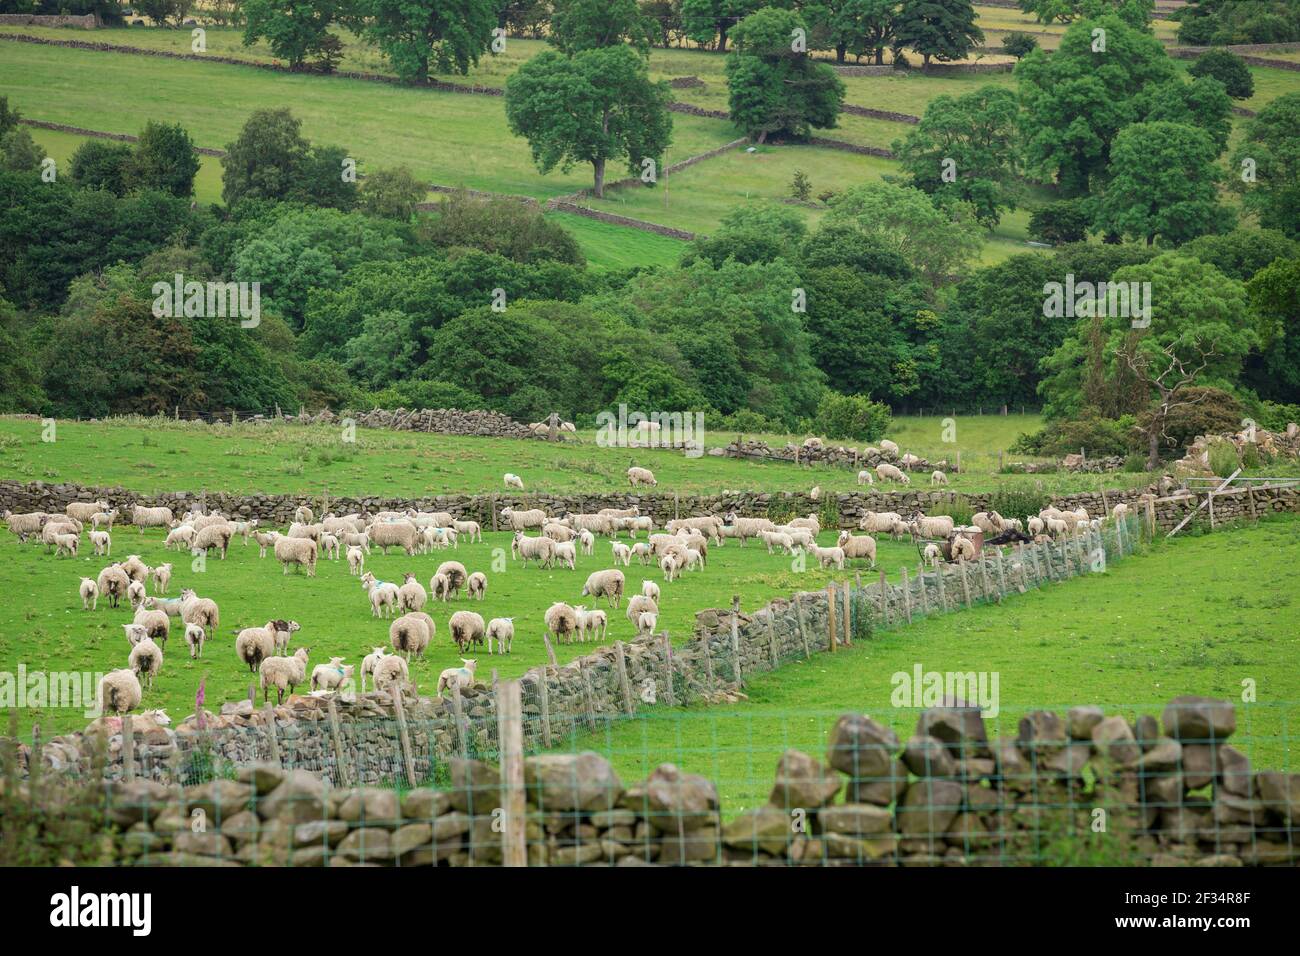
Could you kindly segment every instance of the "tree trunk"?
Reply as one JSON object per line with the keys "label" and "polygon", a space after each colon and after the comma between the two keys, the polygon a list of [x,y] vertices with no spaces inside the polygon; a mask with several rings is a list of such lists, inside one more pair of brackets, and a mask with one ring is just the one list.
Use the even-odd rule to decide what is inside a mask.
{"label": "tree trunk", "polygon": [[593,161],[594,173],[594,187],[593,191],[595,199],[604,199],[603,193],[606,161],[603,157]]}
{"label": "tree trunk", "polygon": [[1160,465],[1159,453],[1159,440],[1162,427],[1162,422],[1157,414],[1153,419],[1148,437],[1149,447],[1147,466],[1149,471],[1155,471]]}
{"label": "tree trunk", "polygon": [[846,62],[847,43],[841,43],[836,46],[836,62],[842,64]]}
{"label": "tree trunk", "polygon": [[883,65],[883,46],[879,46],[875,48],[875,65],[879,66]]}

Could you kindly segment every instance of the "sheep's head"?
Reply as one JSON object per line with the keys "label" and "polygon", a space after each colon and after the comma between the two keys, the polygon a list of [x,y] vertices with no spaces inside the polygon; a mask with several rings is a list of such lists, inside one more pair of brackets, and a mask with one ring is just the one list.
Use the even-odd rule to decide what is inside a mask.
{"label": "sheep's head", "polygon": [[472,672],[476,669],[477,663],[477,659],[461,659],[465,669]]}
{"label": "sheep's head", "polygon": [[295,653],[294,657],[301,661],[306,662],[308,658],[310,649],[306,647],[299,647]]}

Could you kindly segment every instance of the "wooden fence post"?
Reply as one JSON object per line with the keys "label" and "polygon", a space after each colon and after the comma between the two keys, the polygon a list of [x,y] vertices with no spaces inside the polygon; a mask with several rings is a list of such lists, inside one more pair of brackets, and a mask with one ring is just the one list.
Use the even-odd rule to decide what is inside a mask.
{"label": "wooden fence post", "polygon": [[938,595],[940,604],[941,613],[948,613],[948,607],[946,597],[946,591],[944,569],[945,571],[944,563],[940,562],[936,567],[936,574]]}
{"label": "wooden fence post", "polygon": [[802,605],[801,592],[796,592],[794,598],[797,626],[802,644],[806,648],[810,647],[807,633],[806,623]]}
{"label": "wooden fence post", "polygon": [[828,607],[827,614],[828,652],[833,653],[837,642],[836,609],[836,602],[834,584],[829,584],[827,590],[826,595]]}
{"label": "wooden fence post", "polygon": [[503,850],[503,865],[513,867],[527,866],[526,825],[526,805],[524,775],[522,696],[519,680],[508,680],[498,683],[496,694],[500,758],[501,804],[504,811]]}
{"label": "wooden fence post", "polygon": [[461,757],[468,760],[468,728],[463,713],[463,704],[458,681],[451,684],[452,696],[452,705],[456,736]]}
{"label": "wooden fence post", "polygon": [[999,547],[994,553],[996,557],[997,570],[999,582],[999,603],[1002,597],[1006,594],[1007,588],[1002,552]]}
{"label": "wooden fence post", "polygon": [[555,667],[559,667],[554,649],[549,639],[549,636],[544,634],[542,638],[548,658],[550,666]]}
{"label": "wooden fence post", "polygon": [[967,562],[959,559],[958,563],[966,608],[970,609],[972,605],[966,566]]}
{"label": "wooden fence post", "polygon": [[912,612],[910,596],[910,581],[907,568],[905,566],[901,568],[901,575],[906,619],[908,624],[912,624]]}
{"label": "wooden fence post", "polygon": [[[122,748],[124,776],[127,782],[135,781],[134,745],[133,720],[129,713],[122,717]],[[33,757],[35,762],[39,762],[41,757],[39,744],[34,747]]]}
{"label": "wooden fence post", "polygon": [[740,603],[739,595],[733,595],[732,604],[731,629],[731,641],[733,665],[735,680],[738,686],[743,686],[742,661],[739,643],[738,628],[738,619]]}
{"label": "wooden fence post", "polygon": [[552,732],[549,707],[549,694],[548,671],[545,666],[540,669],[538,684],[540,703],[543,745],[547,748],[552,747]]}
{"label": "wooden fence post", "polygon": [[663,634],[664,649],[665,681],[666,698],[669,706],[676,706],[676,700],[673,679],[673,671],[672,648],[669,634],[666,630]]}
{"label": "wooden fence post", "polygon": [[414,788],[417,784],[413,755],[404,710],[400,688],[395,688],[393,695],[394,706],[399,734],[399,743],[405,769],[408,786]]}
{"label": "wooden fence post", "polygon": [[[335,701],[331,696],[328,702],[328,713],[339,779],[339,786],[348,786],[350,781],[345,760],[342,736]],[[400,687],[394,686],[393,695],[401,694]]]}
{"label": "wooden fence post", "polygon": [[596,715],[593,691],[590,682],[590,678],[583,660],[578,658],[578,667],[582,688],[586,721],[589,729],[594,729],[596,725]]}
{"label": "wooden fence post", "polygon": [[924,564],[918,563],[916,578],[919,584],[919,591],[923,616],[928,617],[930,612],[927,589],[924,579]]}
{"label": "wooden fence post", "polygon": [[707,686],[708,692],[713,693],[716,689],[716,684],[712,660],[710,642],[706,635],[702,640],[702,644],[705,661]]}
{"label": "wooden fence post", "polygon": [[882,628],[887,628],[889,623],[888,608],[888,588],[885,573],[882,568],[879,572],[880,605],[881,625]]}
{"label": "wooden fence post", "polygon": [[849,581],[844,581],[843,586],[843,613],[842,617],[843,625],[844,645],[852,646],[853,605]]}
{"label": "wooden fence post", "polygon": [[624,646],[622,641],[616,641],[615,648],[616,663],[625,713],[629,716],[634,715],[634,704],[630,687],[626,666]]}
{"label": "wooden fence post", "polygon": [[[979,562],[984,601],[988,602],[992,589],[991,582],[987,567],[987,553],[981,548]],[[1000,594],[997,599],[1000,603]]]}
{"label": "wooden fence post", "polygon": [[268,701],[263,708],[272,761],[278,766],[282,766],[282,762],[276,725],[275,711]]}

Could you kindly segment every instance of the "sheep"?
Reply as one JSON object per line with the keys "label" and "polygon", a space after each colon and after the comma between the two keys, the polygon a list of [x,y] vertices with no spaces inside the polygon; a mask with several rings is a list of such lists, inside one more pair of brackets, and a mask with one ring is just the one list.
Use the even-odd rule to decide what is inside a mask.
{"label": "sheep", "polygon": [[857,472],[857,483],[859,486],[866,485],[874,485],[874,480],[871,470],[864,469]]}
{"label": "sheep", "polygon": [[547,522],[542,529],[542,536],[549,538],[557,542],[567,542],[572,540],[578,536],[579,531],[558,522]]}
{"label": "sheep", "polygon": [[99,530],[101,525],[110,531],[119,514],[118,509],[114,508],[110,510],[99,511],[92,514],[89,519],[93,530]]}
{"label": "sheep", "polygon": [[386,521],[376,522],[369,530],[372,544],[386,554],[389,546],[400,546],[409,557],[415,554],[418,535],[415,525],[408,520],[403,519],[399,521]]}
{"label": "sheep", "polygon": [[875,533],[891,533],[896,523],[901,520],[901,515],[895,512],[884,512],[866,511],[859,522],[859,530]]}
{"label": "sheep", "polygon": [[773,554],[775,548],[784,553],[792,552],[794,548],[794,542],[791,536],[787,533],[775,531],[762,531],[759,536],[766,546],[768,554]]}
{"label": "sheep", "polygon": [[44,525],[50,516],[44,512],[36,512],[17,514],[5,509],[2,515],[10,532],[16,535],[21,543],[25,543],[27,538],[32,535],[39,535]]}
{"label": "sheep", "polygon": [[708,541],[699,531],[692,529],[682,529],[677,532],[676,536],[686,548],[692,549],[700,551],[706,562],[708,555]]}
{"label": "sheep", "polygon": [[462,666],[458,668],[454,667],[443,670],[438,679],[436,692],[439,696],[444,689],[472,685],[477,663],[476,659],[462,659]]}
{"label": "sheep", "polygon": [[170,617],[164,611],[141,606],[136,609],[133,619],[133,623],[145,627],[149,637],[165,647],[170,632]]}
{"label": "sheep", "polygon": [[96,695],[102,711],[115,714],[124,714],[139,706],[142,698],[142,692],[138,678],[131,668],[111,671],[103,676],[98,685]]}
{"label": "sheep", "polygon": [[910,478],[897,467],[888,463],[880,463],[876,467],[877,476],[883,481],[890,481],[906,485],[910,485]]}
{"label": "sheep", "polygon": [[468,575],[464,565],[456,561],[447,561],[440,564],[436,571],[435,577],[439,575],[445,576],[448,582],[448,596],[458,598],[461,588],[465,586]]}
{"label": "sheep", "polygon": [[149,597],[146,598],[143,606],[148,609],[152,610],[154,609],[161,610],[170,617],[180,618],[182,611],[182,598],[162,599]]}
{"label": "sheep", "polygon": [[681,563],[674,554],[664,554],[659,561],[659,567],[668,582],[674,581],[679,576]]}
{"label": "sheep", "polygon": [[409,679],[409,670],[407,662],[401,657],[397,655],[387,655],[376,663],[373,673],[374,686],[376,690],[386,690],[392,693],[397,693],[401,685]]}
{"label": "sheep", "polygon": [[899,446],[891,440],[885,439],[880,440],[880,451],[891,454],[896,457],[899,455]]}
{"label": "sheep", "polygon": [[207,515],[194,516],[188,520],[195,528],[197,532],[209,526],[230,524],[227,518],[222,515],[219,511],[214,510],[213,512]]}
{"label": "sheep", "polygon": [[1035,516],[1030,516],[1026,523],[1027,532],[1032,538],[1042,534],[1045,529],[1045,522],[1041,517]]}
{"label": "sheep", "polygon": [[838,546],[827,548],[820,547],[814,544],[808,550],[818,561],[823,570],[834,564],[837,570],[843,570],[846,557],[845,551]]}
{"label": "sheep", "polygon": [[245,521],[229,522],[233,530],[232,534],[241,536],[245,547],[248,545],[250,537],[254,534],[259,523],[258,518]]}
{"label": "sheep", "polygon": [[210,599],[198,597],[192,589],[183,589],[181,593],[180,616],[183,623],[197,623],[203,625],[210,640],[219,625],[219,609],[216,603]]}
{"label": "sheep", "polygon": [[869,560],[871,569],[875,567],[876,563],[877,546],[874,538],[869,535],[853,535],[846,530],[841,532],[837,539],[836,546],[844,551],[846,560],[865,558]]}
{"label": "sheep", "polygon": [[132,623],[122,625],[126,639],[131,647],[133,647],[142,640],[148,639],[149,636],[147,627],[140,624]]}
{"label": "sheep", "polygon": [[1120,502],[1115,505],[1111,512],[1111,519],[1117,522],[1122,522],[1126,517],[1130,509],[1126,502]]}
{"label": "sheep", "polygon": [[910,470],[920,463],[922,459],[915,455],[909,452],[902,455],[900,459],[900,464],[905,468]]}
{"label": "sheep", "polygon": [[295,621],[279,619],[268,622],[268,626],[272,631],[276,655],[284,655],[287,651],[292,635],[301,629],[301,625]]}
{"label": "sheep", "polygon": [[809,493],[810,500],[815,501],[813,502],[820,500],[821,494],[821,490],[819,486],[814,486]]}
{"label": "sheep", "polygon": [[365,693],[366,676],[372,676],[376,667],[387,653],[386,649],[381,646],[373,647],[372,653],[364,656],[361,667],[361,692]]}
{"label": "sheep", "polygon": [[301,505],[295,510],[294,517],[294,522],[302,524],[311,524],[314,520],[314,515],[312,509],[305,505]]}
{"label": "sheep", "polygon": [[[276,630],[272,621],[268,621],[264,627],[246,628],[239,631],[236,638],[235,648],[238,659],[248,665],[250,672],[256,673],[264,660],[272,658],[276,653]],[[189,640],[189,628],[187,624],[187,643]]]}
{"label": "sheep", "polygon": [[549,538],[542,537],[534,538],[527,537],[522,531],[516,531],[513,537],[511,546],[512,556],[521,558],[526,568],[529,560],[538,560],[544,568],[551,568],[554,562],[556,542]]}
{"label": "sheep", "polygon": [[594,553],[595,536],[588,529],[584,529],[579,532],[578,537],[579,545],[583,555],[590,556]]}
{"label": "sheep", "polygon": [[598,514],[607,516],[613,518],[632,518],[640,515],[640,510],[639,506],[632,506],[632,507],[620,509],[612,508],[605,508],[599,509]]}
{"label": "sheep", "polygon": [[511,653],[514,634],[513,618],[494,618],[488,623],[486,635],[487,639],[487,649],[489,654],[493,654],[493,642],[496,641],[496,653]]}
{"label": "sheep", "polygon": [[163,657],[161,649],[150,638],[146,638],[134,646],[129,656],[128,665],[137,676],[143,679],[144,689],[151,689],[153,680],[160,671],[163,663]]}
{"label": "sheep", "polygon": [[90,531],[89,538],[93,547],[93,554],[97,556],[109,556],[111,552],[111,537],[108,531]]}
{"label": "sheep", "polygon": [[485,599],[486,591],[488,580],[486,575],[482,572],[474,572],[468,576],[466,583],[468,597],[481,601]]}
{"label": "sheep", "polygon": [[928,543],[924,549],[923,554],[923,559],[926,564],[936,569],[943,557],[943,552],[940,546],[935,543]]}
{"label": "sheep", "polygon": [[234,534],[233,527],[227,523],[214,523],[197,530],[190,547],[191,553],[195,554],[204,553],[213,548],[219,548],[221,559],[225,559],[230,541]]}
{"label": "sheep", "polygon": [[521,477],[512,473],[506,473],[502,476],[505,487],[524,491],[524,484]]}
{"label": "sheep", "polygon": [[481,528],[478,522],[470,520],[455,520],[452,525],[457,534],[466,537],[468,542],[482,542],[482,535]]}
{"label": "sheep", "polygon": [[365,572],[361,578],[362,587],[367,592],[372,609],[372,617],[386,617],[392,615],[399,602],[399,590],[397,586],[391,583],[377,580],[372,572]]}
{"label": "sheep", "polygon": [[1054,539],[1058,539],[1068,534],[1071,526],[1064,519],[1048,518],[1045,523],[1046,533]]}
{"label": "sheep", "polygon": [[306,665],[308,661],[309,648],[300,646],[292,657],[270,657],[263,660],[259,672],[264,703],[266,703],[270,687],[274,686],[277,691],[277,704],[282,704],[286,688],[291,695],[297,686],[307,682]]}
{"label": "sheep", "polygon": [[577,613],[573,607],[563,602],[556,602],[544,613],[544,623],[547,634],[558,643],[571,643],[579,628],[579,622]]}
{"label": "sheep", "polygon": [[449,620],[448,626],[451,636],[458,646],[462,653],[472,644],[482,645],[485,637],[486,626],[483,617],[475,612],[461,610],[453,614]]}
{"label": "sheep", "polygon": [[651,546],[645,542],[638,542],[631,547],[632,555],[637,558],[642,565],[647,566],[649,565],[653,552]]}
{"label": "sheep", "polygon": [[977,554],[974,543],[969,539],[960,535],[955,535],[951,542],[951,548],[952,560],[956,562],[969,561],[976,560]]}
{"label": "sheep", "polygon": [[611,546],[614,563],[621,563],[625,566],[629,566],[631,561],[632,551],[629,546],[618,541],[612,541]]}
{"label": "sheep", "polygon": [[135,504],[132,509],[132,524],[139,528],[141,535],[146,527],[170,527],[174,519],[173,511],[167,507],[143,507]]}
{"label": "sheep", "polygon": [[344,532],[340,538],[341,544],[346,547],[360,547],[367,556],[371,553],[370,544],[370,536],[368,531],[362,531],[358,532]]}
{"label": "sheep", "polygon": [[65,509],[65,515],[81,522],[91,521],[95,513],[108,511],[109,504],[105,499],[94,502],[70,502]]}
{"label": "sheep", "polygon": [[605,611],[600,609],[588,609],[581,605],[574,608],[578,626],[579,642],[586,643],[588,631],[593,633],[593,640],[603,640],[607,631],[608,619]]}
{"label": "sheep", "polygon": [[138,610],[146,597],[145,586],[139,582],[132,581],[128,584],[127,593],[128,602],[132,610]]}
{"label": "sheep", "polygon": [[360,547],[355,546],[351,546],[347,548],[346,557],[350,575],[359,576],[363,571],[365,558],[364,553]]}
{"label": "sheep", "polygon": [[941,470],[935,469],[931,475],[931,482],[932,486],[948,485],[948,480],[946,474]]}
{"label": "sheep", "polygon": [[635,625],[639,615],[644,612],[658,613],[659,609],[656,599],[644,594],[638,594],[631,597],[628,602],[625,614],[628,620]]}
{"label": "sheep", "polygon": [[322,533],[319,539],[319,547],[326,557],[333,560],[339,560],[340,543],[339,540],[335,535],[328,533]]}
{"label": "sheep", "polygon": [[404,582],[398,589],[398,606],[401,611],[420,611],[428,599],[428,595],[424,588],[416,579],[416,575],[412,572],[405,572],[404,577]]}
{"label": "sheep", "polygon": [[119,563],[119,565],[131,580],[142,583],[146,582],[151,569],[140,559],[139,555],[132,554],[127,556],[125,560]]}
{"label": "sheep", "polygon": [[203,645],[206,639],[206,633],[200,625],[185,624],[184,640],[189,650],[191,660],[201,659]]}
{"label": "sheep", "polygon": [[595,534],[601,534],[612,537],[615,533],[614,518],[608,515],[600,514],[567,514],[561,520],[563,524],[576,530],[588,530]]}
{"label": "sheep", "polygon": [[653,634],[657,625],[657,614],[652,612],[644,612],[637,616],[637,634]]}
{"label": "sheep", "polygon": [[540,509],[520,510],[506,508],[501,511],[501,517],[512,531],[522,531],[533,528],[541,528],[547,523],[547,514]]}
{"label": "sheep", "polygon": [[54,543],[56,547],[56,555],[63,554],[75,558],[78,552],[80,537],[74,534],[58,534],[54,536]]}
{"label": "sheep", "polygon": [[647,579],[643,580],[641,594],[658,603],[660,597],[660,588],[658,584],[651,580]]}
{"label": "sheep", "polygon": [[83,606],[83,610],[96,610],[99,593],[99,587],[94,579],[83,577],[80,582],[79,593]]}
{"label": "sheep", "polygon": [[748,538],[757,538],[764,531],[770,531],[774,529],[774,522],[766,518],[745,518],[737,516],[734,511],[727,513],[724,519],[727,525],[732,529],[729,535],[739,538],[742,548]]}
{"label": "sheep", "polygon": [[171,577],[173,570],[173,565],[169,562],[154,567],[151,572],[151,577],[154,584],[155,592],[159,594],[166,594],[169,588]]}
{"label": "sheep", "polygon": [[971,519],[971,524],[983,531],[986,536],[995,536],[1001,532],[1001,523],[1000,516],[996,515],[996,512],[976,512]]}
{"label": "sheep", "polygon": [[344,665],[342,657],[334,657],[326,664],[319,664],[314,667],[310,679],[310,684],[312,692],[321,691],[337,691],[351,680],[354,669],[353,665]]}
{"label": "sheep", "polygon": [[448,576],[444,574],[434,574],[430,580],[430,591],[434,600],[440,600],[446,603],[450,596],[451,588],[451,582]]}
{"label": "sheep", "polygon": [[192,525],[182,524],[169,530],[164,542],[164,547],[169,550],[174,547],[178,550],[189,550],[197,532]]}
{"label": "sheep", "polygon": [[309,538],[276,537],[274,544],[274,555],[276,560],[282,564],[282,575],[288,575],[290,565],[300,566],[306,569],[307,576],[315,577],[318,552],[318,544]]}
{"label": "sheep", "polygon": [[734,517],[734,511],[724,518],[719,518],[715,516],[700,516],[683,519],[677,519],[667,523],[665,530],[670,533],[674,534],[683,528],[694,529],[700,532],[708,538],[715,544],[721,546],[723,542],[723,528],[724,522],[730,522]]}
{"label": "sheep", "polygon": [[422,659],[425,651],[436,635],[436,624],[430,616],[422,612],[414,611],[395,619],[389,627],[390,643],[395,652],[403,654],[408,662],[412,659]]}
{"label": "sheep", "polygon": [[913,514],[908,526],[912,534],[922,537],[947,537],[952,533],[955,527],[954,519],[950,516],[945,515],[927,516],[918,511]]}
{"label": "sheep", "polygon": [[657,487],[657,481],[652,471],[644,468],[634,466],[627,469],[627,476],[631,487],[636,487],[643,484],[653,487]]}
{"label": "sheep", "polygon": [[98,576],[97,581],[98,592],[108,599],[110,607],[116,608],[122,598],[126,597],[130,579],[124,570],[118,565],[111,565],[102,570]]}

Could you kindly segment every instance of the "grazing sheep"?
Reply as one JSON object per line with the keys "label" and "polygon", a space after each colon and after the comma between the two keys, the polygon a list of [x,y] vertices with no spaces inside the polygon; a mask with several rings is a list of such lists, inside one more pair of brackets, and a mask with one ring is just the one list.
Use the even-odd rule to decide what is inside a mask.
{"label": "grazing sheep", "polygon": [[210,640],[219,626],[219,610],[217,604],[210,599],[198,597],[192,589],[183,589],[181,593],[180,616],[183,623],[196,623],[204,626]]}
{"label": "grazing sheep", "polygon": [[17,514],[5,509],[3,516],[9,530],[19,538],[20,543],[25,543],[28,537],[34,535],[39,535],[45,523],[51,516],[44,512],[37,512]]}
{"label": "grazing sheep", "polygon": [[461,610],[453,614],[449,620],[448,626],[451,636],[463,653],[472,643],[482,645],[485,637],[486,626],[483,617],[475,612]]}
{"label": "grazing sheep", "polygon": [[367,591],[372,609],[372,617],[387,617],[393,614],[399,602],[399,590],[397,586],[391,583],[377,580],[371,571],[362,575],[361,581],[362,587]]}
{"label": "grazing sheep", "polygon": [[416,576],[413,572],[405,572],[404,577],[404,582],[398,589],[398,608],[403,611],[420,611],[428,599],[428,595],[423,586],[417,581]]}
{"label": "grazing sheep", "polygon": [[626,471],[630,486],[635,487],[639,485],[657,486],[657,481],[654,475],[650,470],[639,467],[631,467]]}
{"label": "grazing sheep", "polygon": [[547,522],[546,513],[540,509],[518,510],[506,508],[501,511],[501,517],[512,531],[521,531],[533,528],[542,528]]}
{"label": "grazing sheep", "polygon": [[103,595],[108,599],[110,607],[118,608],[120,600],[126,597],[130,579],[120,565],[111,565],[102,570],[98,576],[97,583],[99,593]]}
{"label": "grazing sheep", "polygon": [[297,686],[307,682],[306,666],[308,661],[309,648],[300,646],[292,657],[270,657],[263,660],[259,669],[261,686],[266,704],[270,687],[277,689],[277,704],[282,704],[286,690],[292,695]]}
{"label": "grazing sheep", "polygon": [[134,646],[129,655],[128,666],[142,680],[145,689],[151,689],[153,680],[160,671],[163,663],[163,655],[161,649],[150,638],[145,638]]}
{"label": "grazing sheep", "polygon": [[558,643],[571,643],[578,631],[579,625],[577,613],[573,607],[563,602],[556,602],[544,613],[544,624],[548,635]]}
{"label": "grazing sheep", "polygon": [[383,690],[392,693],[397,692],[401,685],[409,680],[409,668],[407,663],[401,656],[393,654],[384,657],[376,663],[372,676],[375,690]]}
{"label": "grazing sheep", "polygon": [[313,669],[310,680],[310,684],[312,692],[321,691],[337,691],[351,680],[354,669],[353,665],[344,665],[342,657],[334,657],[326,664],[316,665]]}
{"label": "grazing sheep", "polygon": [[131,580],[145,583],[149,575],[151,569],[142,561],[138,555],[132,554],[118,564]]}
{"label": "grazing sheep", "polygon": [[111,536],[109,532],[105,531],[92,530],[89,534],[89,538],[93,546],[93,554],[97,556],[109,556],[111,553]]}
{"label": "grazing sheep", "polygon": [[895,512],[884,512],[866,511],[859,522],[859,530],[875,533],[889,533],[893,531],[895,524],[901,520],[901,515]]}
{"label": "grazing sheep", "polygon": [[760,533],[760,538],[766,546],[768,554],[773,554],[775,548],[783,553],[791,553],[794,548],[794,542],[790,534],[777,531],[764,531]]}
{"label": "grazing sheep", "polygon": [[382,659],[386,656],[387,652],[385,648],[381,647],[374,647],[371,654],[366,655],[363,659],[361,667],[361,692],[365,694],[366,676],[372,676],[376,667]]}
{"label": "grazing sheep", "polygon": [[399,521],[380,521],[372,525],[369,531],[372,544],[387,555],[387,547],[396,546],[401,547],[409,557],[416,553],[416,547],[418,540],[418,531],[414,524],[404,519]]}
{"label": "grazing sheep", "polygon": [[347,548],[346,556],[350,575],[359,575],[363,572],[365,557],[363,550],[357,546],[351,546]]}
{"label": "grazing sheep", "polygon": [[54,536],[54,543],[56,547],[56,555],[63,554],[75,558],[78,552],[80,539],[78,535],[72,534],[58,534]]}
{"label": "grazing sheep", "polygon": [[605,611],[600,609],[588,609],[581,605],[574,608],[577,619],[579,642],[586,643],[588,631],[593,635],[593,640],[603,640],[607,631],[608,619]]}
{"label": "grazing sheep", "polygon": [[881,451],[897,457],[899,453],[899,446],[891,440],[885,439],[880,440],[880,449]]}
{"label": "grazing sheep", "polygon": [[[273,622],[269,620],[264,627],[248,628],[240,630],[236,638],[235,648],[238,659],[248,665],[250,672],[256,672],[264,660],[271,658],[276,654],[276,630]],[[187,636],[190,630],[187,624]]]}
{"label": "grazing sheep", "polygon": [[638,617],[641,613],[649,611],[657,614],[659,609],[657,599],[645,594],[636,594],[629,599],[625,613],[628,620],[635,626]]}
{"label": "grazing sheep", "polygon": [[556,542],[549,538],[544,537],[532,538],[528,537],[521,531],[516,531],[512,540],[512,556],[521,558],[526,568],[529,560],[538,560],[543,568],[551,568],[554,562]]}
{"label": "grazing sheep", "polygon": [[631,547],[632,554],[642,565],[649,566],[653,553],[651,546],[645,542],[638,542]]}
{"label": "grazing sheep", "polygon": [[948,480],[946,474],[941,470],[933,470],[931,476],[931,483],[933,486],[948,485]]}
{"label": "grazing sheep", "polygon": [[631,548],[627,545],[615,540],[611,542],[611,546],[614,562],[626,566],[630,565],[632,554]]}
{"label": "grazing sheep", "polygon": [[505,487],[524,491],[524,484],[522,480],[518,475],[511,473],[506,473],[502,476]]}
{"label": "grazing sheep", "polygon": [[473,685],[477,659],[462,659],[462,666],[458,668],[454,667],[443,670],[438,679],[436,693],[440,695],[444,689],[449,689],[453,687],[461,687]]}
{"label": "grazing sheep", "polygon": [[567,542],[573,540],[578,536],[579,532],[567,525],[556,522],[547,522],[542,529],[542,536],[549,538],[557,542]]}
{"label": "grazing sheep", "polygon": [[900,464],[905,468],[910,470],[922,460],[919,457],[909,452],[902,455],[900,459]]}
{"label": "grazing sheep", "polygon": [[481,601],[485,599],[487,584],[488,583],[487,576],[482,572],[474,572],[468,576],[466,584],[468,598],[475,599]]}
{"label": "grazing sheep", "polygon": [[295,621],[279,619],[268,622],[267,626],[272,630],[276,655],[282,656],[286,653],[293,634],[301,630],[301,625]]}
{"label": "grazing sheep", "polygon": [[464,565],[456,561],[447,561],[440,564],[436,570],[435,577],[440,575],[445,576],[448,582],[448,596],[458,598],[460,590],[466,585],[468,575]]}
{"label": "grazing sheep", "polygon": [[644,634],[653,634],[657,625],[657,614],[652,612],[642,612],[637,619],[637,630],[639,635]]}
{"label": "grazing sheep", "polygon": [[888,463],[881,463],[876,466],[876,474],[883,481],[889,481],[906,485],[910,485],[910,478],[896,466]]}
{"label": "grazing sheep", "polygon": [[123,714],[139,706],[142,698],[142,692],[139,680],[131,668],[112,671],[104,675],[97,688],[96,696],[102,711],[106,713]]}
{"label": "grazing sheep", "polygon": [[93,515],[98,512],[106,512],[110,506],[106,499],[94,502],[70,502],[65,509],[66,515],[83,523],[92,520]]}
{"label": "grazing sheep", "polygon": [[470,520],[454,520],[452,526],[458,535],[465,536],[468,542],[482,542],[482,535],[481,528],[478,522]]}
{"label": "grazing sheep", "polygon": [[915,535],[928,538],[947,537],[952,533],[955,527],[954,519],[950,516],[945,515],[927,516],[918,511],[914,513],[908,525],[909,530]]}
{"label": "grazing sheep", "polygon": [[300,566],[306,569],[307,576],[315,577],[318,552],[318,544],[309,538],[294,538],[281,536],[276,538],[274,544],[274,556],[282,565],[282,574],[288,575],[290,565]]}
{"label": "grazing sheep", "polygon": [[191,624],[185,624],[184,640],[187,646],[192,660],[201,658],[203,645],[206,639],[206,634],[202,626]]}
{"label": "grazing sheep", "polygon": [[738,516],[733,511],[726,514],[724,520],[730,529],[729,536],[739,538],[742,548],[748,538],[758,538],[763,531],[773,531],[775,524],[768,518],[747,518]]}
{"label": "grazing sheep", "polygon": [[625,580],[623,573],[615,568],[594,572],[588,577],[581,592],[581,596],[590,596],[594,599],[600,596],[605,596],[610,606],[617,608],[620,604],[624,592]]}
{"label": "grazing sheep", "polygon": [[874,485],[874,478],[870,470],[863,469],[858,472],[857,477],[857,485]]}
{"label": "grazing sheep", "polygon": [[170,527],[174,519],[173,511],[167,507],[142,507],[136,504],[132,510],[132,524],[139,528],[141,535],[146,527]]}
{"label": "grazing sheep", "polygon": [[869,559],[871,569],[876,565],[877,544],[874,538],[869,535],[853,535],[846,530],[840,533],[837,540],[837,547],[843,550],[846,559]]}
{"label": "grazing sheep", "polygon": [[492,642],[496,641],[496,653],[510,653],[511,651],[514,634],[513,618],[494,618],[487,625],[487,649],[489,654],[494,653]]}
{"label": "grazing sheep", "polygon": [[827,548],[820,547],[814,544],[808,550],[818,561],[823,570],[833,565],[838,570],[843,570],[846,557],[845,551],[838,546]]}
{"label": "grazing sheep", "polygon": [[164,547],[169,550],[174,547],[178,550],[189,550],[197,532],[193,526],[188,524],[181,524],[168,532],[164,542]]}
{"label": "grazing sheep", "polygon": [[99,594],[99,587],[94,579],[83,577],[80,582],[79,594],[83,604],[83,610],[95,610],[97,607],[97,602]]}
{"label": "grazing sheep", "polygon": [[923,553],[923,559],[926,564],[936,569],[943,557],[943,552],[940,546],[934,543],[926,544]]}
{"label": "grazing sheep", "polygon": [[210,524],[197,530],[191,545],[191,554],[205,553],[214,548],[219,548],[221,559],[225,559],[230,541],[234,534],[233,526],[226,522]]}

